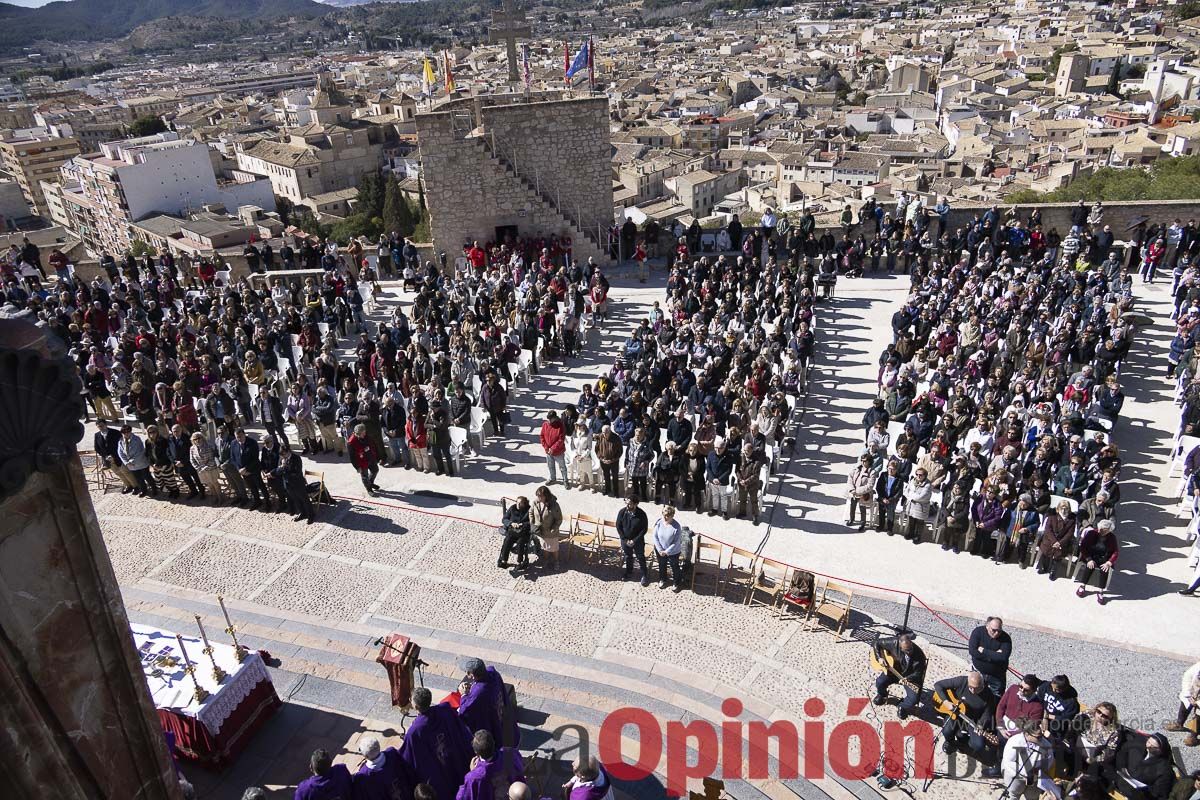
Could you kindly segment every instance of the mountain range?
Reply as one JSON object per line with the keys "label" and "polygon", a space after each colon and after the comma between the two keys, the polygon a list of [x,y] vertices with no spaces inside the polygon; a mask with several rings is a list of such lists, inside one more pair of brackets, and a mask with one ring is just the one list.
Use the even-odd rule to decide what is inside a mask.
{"label": "mountain range", "polygon": [[49,3],[38,8],[31,8],[0,2],[0,20],[4,21],[8,32],[0,37],[7,44],[30,43],[42,40],[58,41],[94,41],[119,38],[145,23],[171,16],[212,17],[232,19],[269,19],[289,17],[317,17],[334,11],[331,6],[309,0],[69,0]]}

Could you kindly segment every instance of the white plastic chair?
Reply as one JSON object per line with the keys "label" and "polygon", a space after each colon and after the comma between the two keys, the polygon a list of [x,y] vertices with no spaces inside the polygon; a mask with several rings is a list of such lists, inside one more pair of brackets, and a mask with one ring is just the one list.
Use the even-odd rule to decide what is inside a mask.
{"label": "white plastic chair", "polygon": [[226,286],[230,285],[231,275],[231,270],[221,270],[215,272],[215,280],[219,285]]}
{"label": "white plastic chair", "polygon": [[478,439],[478,446],[481,450],[486,440],[485,423],[487,418],[485,410],[480,407],[471,407],[470,427],[468,431],[469,436],[476,436]]}
{"label": "white plastic chair", "polygon": [[1051,500],[1051,509],[1056,509],[1061,501],[1067,502],[1072,513],[1077,513],[1079,506],[1079,502],[1069,497],[1058,495],[1052,495]]}
{"label": "white plastic chair", "polygon": [[469,434],[468,430],[459,426],[449,426],[450,444],[450,451],[456,473],[461,473],[462,469],[462,460],[463,448],[467,444]]}
{"label": "white plastic chair", "polygon": [[531,378],[531,369],[533,361],[533,351],[526,349],[521,349],[518,365],[518,376],[521,381],[528,382]]}

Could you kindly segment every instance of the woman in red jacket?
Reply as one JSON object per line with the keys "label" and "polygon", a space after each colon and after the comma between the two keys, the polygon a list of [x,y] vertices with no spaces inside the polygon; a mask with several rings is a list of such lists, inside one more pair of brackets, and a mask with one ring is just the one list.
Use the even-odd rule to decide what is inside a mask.
{"label": "woman in red jacket", "polygon": [[428,436],[426,422],[424,415],[414,412],[409,418],[405,428],[406,440],[412,456],[413,466],[422,471],[429,471],[428,458]]}
{"label": "woman in red jacket", "polygon": [[352,463],[360,475],[364,486],[369,495],[375,496],[380,489],[375,481],[379,471],[379,456],[374,445],[368,436],[366,426],[358,423],[354,428],[352,434],[347,440],[347,445]]}

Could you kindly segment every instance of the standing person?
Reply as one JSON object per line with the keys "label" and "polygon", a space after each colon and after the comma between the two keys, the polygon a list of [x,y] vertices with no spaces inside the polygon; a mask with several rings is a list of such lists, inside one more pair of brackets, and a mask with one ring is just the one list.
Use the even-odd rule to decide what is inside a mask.
{"label": "standing person", "polygon": [[648,479],[651,463],[654,457],[654,452],[646,438],[646,432],[644,428],[638,427],[635,432],[626,449],[625,468],[627,479],[629,483],[628,491],[638,496],[640,502],[648,499]]}
{"label": "standing person", "polygon": [[512,747],[501,747],[491,733],[485,730],[477,730],[472,737],[472,748],[475,754],[472,765],[456,795],[454,800],[496,800],[507,797],[513,784],[525,782],[523,763],[518,750]]}
{"label": "standing person", "polygon": [[280,464],[275,471],[275,476],[282,480],[284,489],[292,506],[296,511],[295,521],[306,520],[310,526],[315,520],[315,510],[308,495],[307,484],[301,455],[292,451],[288,443],[280,443]]}
{"label": "standing person", "polygon": [[525,569],[528,564],[528,547],[532,531],[532,525],[529,500],[525,497],[520,495],[513,504],[504,511],[503,524],[505,536],[497,563],[497,567],[505,569],[509,568],[508,558],[514,547],[517,552],[518,569]]}
{"label": "standing person", "polygon": [[409,417],[405,430],[405,436],[413,467],[421,471],[429,472],[428,447],[428,433],[424,414],[414,411]]}
{"label": "standing person", "polygon": [[574,433],[570,440],[570,448],[571,456],[569,465],[577,485],[581,488],[586,487],[595,492],[597,483],[594,472],[595,468],[593,457],[593,437],[582,417],[576,424]]}
{"label": "standing person", "polygon": [[393,466],[399,465],[409,469],[409,451],[406,439],[407,416],[403,405],[397,401],[393,394],[387,393],[380,414],[381,429],[387,451],[387,461]]}
{"label": "standing person", "polygon": [[454,708],[445,702],[433,704],[430,689],[418,687],[412,691],[412,703],[417,715],[406,732],[399,752],[402,760],[415,780],[431,785],[437,798],[452,798],[469,769],[472,756],[471,733]]}
{"label": "standing person", "polygon": [[906,484],[903,491],[903,495],[906,501],[905,510],[906,523],[905,528],[905,538],[915,543],[920,543],[922,531],[927,527],[931,517],[930,510],[933,486],[928,479],[926,468],[918,467],[914,473],[914,479]]}
{"label": "standing person", "polygon": [[504,418],[507,413],[507,393],[504,387],[500,385],[496,372],[489,372],[486,383],[482,389],[480,405],[487,411],[496,435],[500,437],[504,437]]}
{"label": "standing person", "polygon": [[353,777],[352,797],[356,800],[390,800],[397,797],[402,798],[411,797],[414,782],[397,749],[393,746],[381,751],[380,742],[373,736],[363,736],[358,743],[359,752],[365,761]]}
{"label": "standing person", "polygon": [[545,454],[549,477],[548,483],[553,484],[557,482],[557,474],[561,471],[566,488],[570,488],[565,456],[566,446],[566,432],[562,421],[556,411],[550,410],[540,429],[539,439]]}
{"label": "standing person", "polygon": [[989,616],[983,625],[977,626],[970,635],[968,647],[971,658],[972,667],[982,675],[987,686],[997,698],[1004,694],[1010,657],[1012,650],[1012,639],[1004,629],[1002,619],[994,616]]}
{"label": "standing person", "polygon": [[698,442],[693,440],[688,444],[686,453],[681,460],[681,466],[684,491],[683,504],[684,509],[693,509],[698,513],[702,512],[705,489],[706,456]]}
{"label": "standing person", "polygon": [[369,496],[376,496],[380,489],[375,481],[379,471],[379,457],[374,444],[367,435],[366,426],[358,423],[347,443],[347,447],[352,463],[360,475],[363,484]]}
{"label": "standing person", "polygon": [[556,564],[560,539],[560,530],[563,519],[561,508],[556,498],[547,486],[540,486],[535,492],[535,500],[530,509],[530,518],[533,532],[540,538],[542,545],[542,554]]}
{"label": "standing person", "polygon": [[745,517],[747,512],[747,505],[749,504],[752,523],[758,526],[760,511],[760,496],[762,487],[761,472],[761,464],[755,456],[755,452],[748,447],[743,450],[741,461],[736,470],[736,477],[738,493],[738,517]]}
{"label": "standing person", "polygon": [[[1166,731],[1179,732],[1187,730],[1186,725],[1189,718],[1195,714],[1200,703],[1200,661],[1189,667],[1182,675],[1179,699],[1180,703],[1175,721],[1169,723],[1164,726]],[[1183,742],[1185,746],[1193,747],[1200,743],[1195,733],[1189,731]]]}
{"label": "standing person", "polygon": [[655,465],[655,501],[673,505],[676,501],[677,488],[681,467],[681,461],[675,441],[668,440]]}
{"label": "standing person", "polygon": [[198,495],[201,499],[205,499],[207,492],[190,460],[190,441],[187,431],[183,425],[176,424],[171,427],[171,434],[168,438],[168,444],[176,475],[182,478],[189,490],[188,499],[193,499]]}
{"label": "standing person", "polygon": [[611,778],[598,760],[594,756],[590,756],[585,760],[581,759],[574,764],[572,778],[562,787],[566,793],[566,800],[614,800],[615,796],[612,786]]}
{"label": "standing person", "polygon": [[432,408],[430,415],[430,423],[427,429],[429,442],[429,449],[433,455],[437,475],[447,474],[454,477],[453,459],[450,449],[450,423],[448,411],[444,402],[438,402]]}
{"label": "standing person", "polygon": [[117,445],[117,455],[120,462],[132,475],[137,484],[137,494],[143,497],[149,494],[157,496],[158,491],[150,474],[150,462],[146,452],[145,446],[141,439],[134,434],[130,425],[124,425],[121,429],[121,438]]}
{"label": "standing person", "polygon": [[238,428],[235,432],[236,456],[234,460],[236,465],[249,493],[253,497],[250,510],[256,510],[265,505],[269,506],[270,498],[267,488],[262,477],[262,469],[259,444],[255,439],[249,436],[243,428]]}
{"label": "standing person", "polygon": [[288,443],[288,439],[284,427],[284,410],[281,402],[277,395],[273,380],[265,388],[260,390],[257,401],[259,419],[268,433],[273,435],[280,444]]}
{"label": "standing person", "polygon": [[[213,496],[215,505],[219,506],[221,502],[221,493],[219,479],[220,472],[213,450],[202,433],[198,432],[192,434],[189,455],[190,464],[199,477],[202,484]],[[201,497],[205,496],[202,490]]]}
{"label": "standing person", "polygon": [[674,592],[679,593],[682,588],[680,561],[683,539],[681,526],[675,519],[675,507],[668,505],[663,508],[661,518],[656,521],[652,534],[652,541],[658,564],[660,589],[667,586],[667,569],[669,565]]}
{"label": "standing person", "polygon": [[150,464],[151,474],[156,484],[160,486],[172,499],[178,499],[180,492],[167,437],[162,436],[157,425],[153,424],[146,428],[147,438],[145,444],[146,455]]}
{"label": "standing person", "polygon": [[705,477],[709,487],[710,505],[709,512],[710,516],[722,511],[725,520],[729,519],[732,500],[732,476],[737,462],[735,457],[728,449],[724,437],[717,437],[714,441],[714,450],[707,455]]}
{"label": "standing person", "polygon": [[310,770],[312,777],[307,778],[299,784],[294,795],[294,800],[349,800],[352,790],[352,779],[348,769],[344,764],[333,765],[331,755],[325,749],[316,749],[310,759]]}
{"label": "standing person", "polygon": [[612,430],[610,425],[606,424],[602,426],[600,435],[597,439],[595,447],[597,456],[599,460],[604,481],[604,494],[614,497],[618,496],[620,484],[619,475],[619,465],[623,449],[623,445],[619,436]]}
{"label": "standing person", "polygon": [[858,510],[860,519],[859,532],[866,531],[868,509],[871,503],[875,478],[872,458],[868,453],[860,456],[859,463],[849,475],[847,483],[848,508],[846,522],[847,527],[853,527],[854,523],[855,511]]}
{"label": "standing person", "polygon": [[622,580],[630,579],[635,559],[639,567],[642,587],[647,587],[649,583],[645,551],[645,537],[648,530],[648,519],[645,511],[639,508],[639,498],[632,492],[627,496],[625,506],[618,514],[616,522],[617,531],[620,538],[625,564]]}
{"label": "standing person", "polygon": [[313,415],[311,398],[302,389],[300,383],[294,383],[291,388],[286,407],[287,418],[295,425],[305,454],[316,454],[320,449]]}

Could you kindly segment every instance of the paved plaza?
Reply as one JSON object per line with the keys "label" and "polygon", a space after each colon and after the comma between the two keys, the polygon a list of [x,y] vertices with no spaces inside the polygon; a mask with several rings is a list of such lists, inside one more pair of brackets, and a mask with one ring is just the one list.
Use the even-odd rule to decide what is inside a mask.
{"label": "paved plaza", "polygon": [[[826,699],[829,724],[845,716],[848,699],[870,691],[866,641],[904,618],[909,592],[916,596],[908,618],[932,658],[928,682],[964,671],[961,637],[986,614],[1001,614],[1014,637],[1013,667],[1043,676],[1067,672],[1087,704],[1111,698],[1125,717],[1156,725],[1173,715],[1179,675],[1200,649],[1200,633],[1190,624],[1194,601],[1174,594],[1189,575],[1186,546],[1166,475],[1177,408],[1160,369],[1169,337],[1167,286],[1135,287],[1156,324],[1140,332],[1121,377],[1128,399],[1114,434],[1125,461],[1117,525],[1122,549],[1109,605],[1075,597],[1069,581],[1050,582],[1036,573],[844,526],[844,480],[861,444],[861,417],[875,392],[876,357],[890,337],[889,317],[907,294],[906,277],[842,279],[834,303],[818,306],[818,368],[798,419],[796,450],[784,453],[768,491],[763,524],[681,512],[679,520],[699,533],[814,571],[859,583],[848,641],[709,589],[677,595],[619,580],[619,571],[574,560],[562,571],[525,580],[495,567],[500,498],[531,494],[547,475],[536,435],[546,410],[559,409],[608,367],[631,327],[662,294],[662,271],[650,285],[614,281],[612,317],[578,360],[549,364],[512,398],[513,427],[508,441],[490,440],[481,456],[467,457],[463,476],[448,478],[394,468],[381,471],[379,502],[366,502],[357,473],[334,455],[305,461],[321,471],[337,505],[323,509],[315,526],[236,508],[136,498],[113,493],[93,498],[132,620],[185,631],[195,612],[216,623],[215,595],[224,594],[243,621],[251,643],[271,651],[289,724],[274,722],[229,774],[196,778],[204,797],[234,797],[253,779],[288,797],[315,742],[331,744],[353,768],[359,760],[347,751],[364,729],[397,735],[399,719],[387,702],[382,670],[374,663],[374,637],[393,630],[412,635],[431,655],[425,681],[437,690],[454,688],[454,656],[469,652],[497,662],[516,681],[529,741],[566,720],[596,730],[604,712],[626,704],[648,707],[663,719],[719,718],[720,698],[742,697],[750,716],[800,719],[804,699]],[[742,782],[728,787],[734,797],[867,797],[875,783],[826,781]],[[555,487],[564,512],[614,517],[619,503],[598,494]],[[986,783],[938,779],[929,793],[948,797],[993,795]],[[621,787],[625,796],[655,796],[652,782]],[[409,298],[391,289],[376,317]]]}

